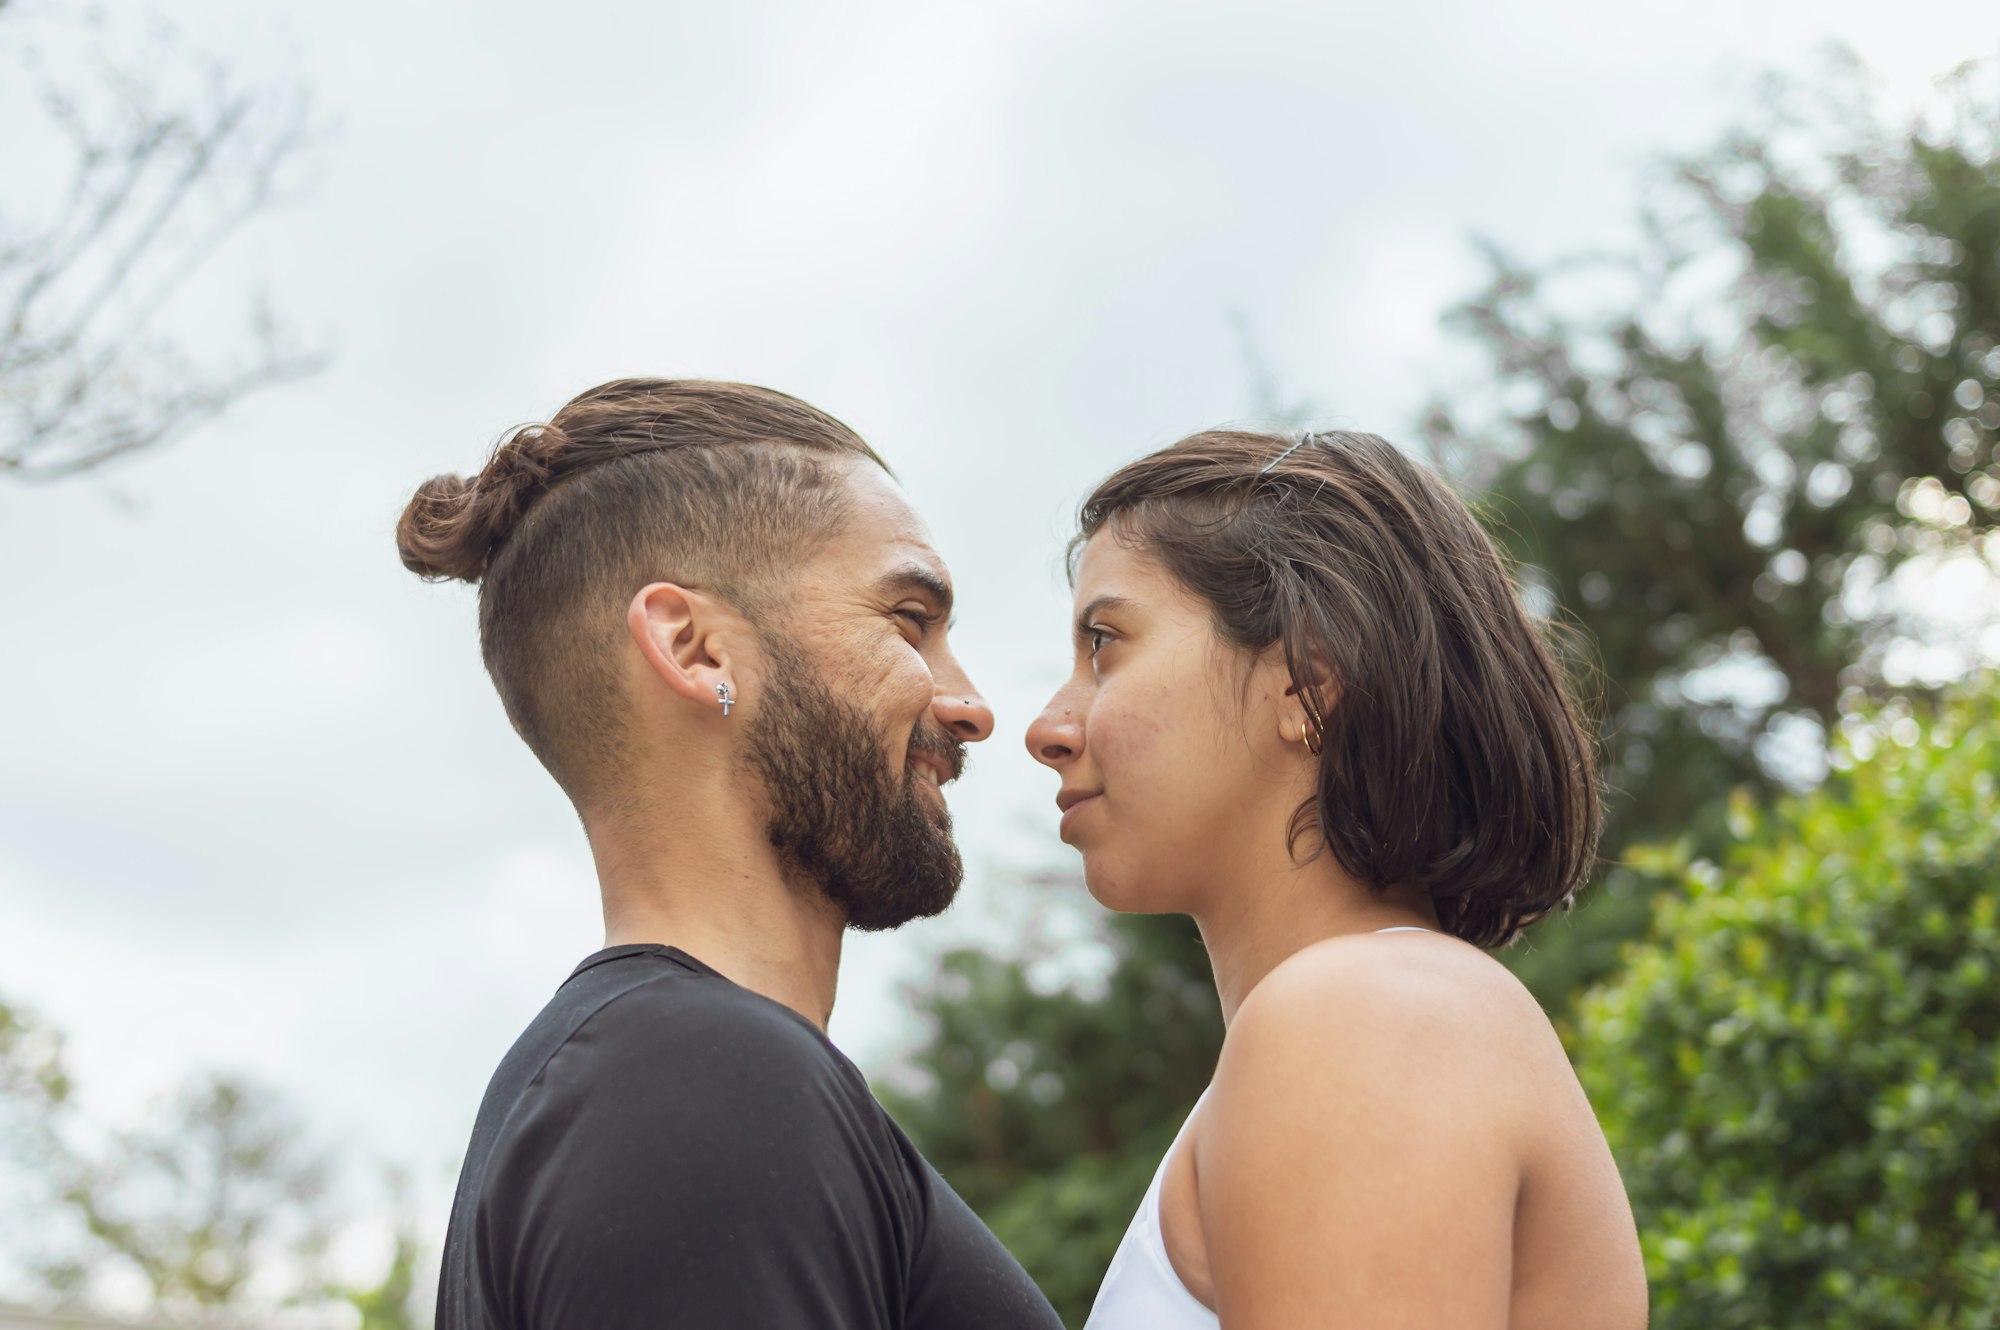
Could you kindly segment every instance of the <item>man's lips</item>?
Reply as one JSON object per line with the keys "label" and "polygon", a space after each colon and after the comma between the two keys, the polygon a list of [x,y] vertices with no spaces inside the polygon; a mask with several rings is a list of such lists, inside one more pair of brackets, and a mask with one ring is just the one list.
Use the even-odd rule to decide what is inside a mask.
{"label": "man's lips", "polygon": [[941,786],[955,779],[959,773],[955,764],[945,757],[924,753],[912,753],[907,761],[910,767],[929,777],[934,786]]}

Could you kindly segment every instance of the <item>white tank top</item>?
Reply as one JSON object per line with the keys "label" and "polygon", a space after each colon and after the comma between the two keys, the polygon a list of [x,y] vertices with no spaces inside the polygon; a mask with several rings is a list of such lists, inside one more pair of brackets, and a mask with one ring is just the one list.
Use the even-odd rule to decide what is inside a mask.
{"label": "white tank top", "polygon": [[[1220,1320],[1186,1288],[1171,1264],[1161,1230],[1160,1199],[1166,1165],[1208,1092],[1204,1089],[1161,1161],[1140,1204],[1109,1265],[1085,1325],[1085,1330],[1219,1330]],[[1395,926],[1374,931],[1436,931],[1413,926]]]}

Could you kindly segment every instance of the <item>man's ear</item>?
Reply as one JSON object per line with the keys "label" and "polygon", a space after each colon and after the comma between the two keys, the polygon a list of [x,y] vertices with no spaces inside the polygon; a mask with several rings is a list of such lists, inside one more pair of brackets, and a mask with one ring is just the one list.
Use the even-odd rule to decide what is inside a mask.
{"label": "man's ear", "polygon": [[728,606],[712,597],[671,583],[659,582],[644,586],[628,604],[628,629],[651,673],[668,689],[694,703],[720,711],[718,685],[727,685],[733,697],[740,689],[736,648],[740,638],[742,620]]}

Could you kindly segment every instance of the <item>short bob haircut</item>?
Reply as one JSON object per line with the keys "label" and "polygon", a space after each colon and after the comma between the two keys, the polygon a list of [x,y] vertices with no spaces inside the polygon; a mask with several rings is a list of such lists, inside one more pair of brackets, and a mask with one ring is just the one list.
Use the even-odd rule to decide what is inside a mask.
{"label": "short bob haircut", "polygon": [[1297,437],[1213,429],[1122,466],[1084,501],[1070,560],[1099,532],[1150,554],[1210,608],[1219,638],[1255,657],[1278,645],[1320,741],[1318,788],[1290,822],[1291,852],[1331,852],[1346,873],[1375,888],[1408,887],[1428,892],[1444,929],[1483,948],[1504,947],[1535,921],[1568,904],[1594,868],[1602,817],[1596,743],[1557,646],[1559,628],[1534,618],[1521,603],[1507,564],[1466,503],[1443,480],[1376,435],[1333,431]]}

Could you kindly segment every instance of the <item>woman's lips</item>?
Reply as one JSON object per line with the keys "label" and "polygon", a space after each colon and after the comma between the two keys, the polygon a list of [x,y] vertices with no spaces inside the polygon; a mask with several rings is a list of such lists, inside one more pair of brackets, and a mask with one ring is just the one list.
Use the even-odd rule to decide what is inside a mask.
{"label": "woman's lips", "polygon": [[1084,810],[1094,805],[1101,798],[1101,794],[1091,793],[1077,797],[1059,796],[1058,801],[1062,808],[1059,834],[1067,832],[1075,818]]}

